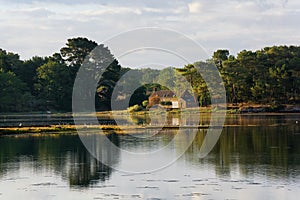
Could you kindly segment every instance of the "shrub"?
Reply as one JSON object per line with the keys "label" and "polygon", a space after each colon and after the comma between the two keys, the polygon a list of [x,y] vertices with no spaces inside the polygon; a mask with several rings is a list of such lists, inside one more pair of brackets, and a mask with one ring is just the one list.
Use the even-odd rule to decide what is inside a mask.
{"label": "shrub", "polygon": [[144,109],[139,105],[135,105],[133,106],[132,106],[128,108],[127,107],[128,112],[136,112],[141,111]]}
{"label": "shrub", "polygon": [[142,103],[143,108],[144,107],[147,107],[149,103],[148,100],[144,100]]}

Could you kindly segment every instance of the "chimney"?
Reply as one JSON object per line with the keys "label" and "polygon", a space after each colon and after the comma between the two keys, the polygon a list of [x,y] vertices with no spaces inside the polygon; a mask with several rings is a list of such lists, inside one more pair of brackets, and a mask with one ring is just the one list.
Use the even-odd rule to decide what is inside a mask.
{"label": "chimney", "polygon": [[154,94],[157,90],[157,88],[155,87],[153,87],[153,92]]}

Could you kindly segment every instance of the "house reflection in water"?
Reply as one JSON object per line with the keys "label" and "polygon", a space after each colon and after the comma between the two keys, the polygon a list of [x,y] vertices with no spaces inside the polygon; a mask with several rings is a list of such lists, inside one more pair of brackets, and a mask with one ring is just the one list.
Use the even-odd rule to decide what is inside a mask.
{"label": "house reflection in water", "polygon": [[151,114],[148,113],[144,115],[131,115],[130,118],[130,122],[132,122],[137,125],[146,126],[194,126],[198,126],[199,124],[208,123],[209,125],[209,120],[210,118],[204,122],[204,120],[202,116],[200,119],[200,116],[195,114],[185,113],[160,112],[162,113],[156,114],[158,113]]}

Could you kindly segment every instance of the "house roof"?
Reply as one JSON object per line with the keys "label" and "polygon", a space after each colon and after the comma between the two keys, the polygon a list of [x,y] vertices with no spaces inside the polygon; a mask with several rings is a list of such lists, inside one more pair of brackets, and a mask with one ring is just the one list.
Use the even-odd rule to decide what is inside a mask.
{"label": "house roof", "polygon": [[159,90],[161,91],[156,91],[151,94],[150,97],[152,97],[157,96],[161,98],[163,97],[167,97],[172,98],[176,97],[176,95],[173,91],[167,90]]}
{"label": "house roof", "polygon": [[194,98],[194,96],[187,90],[186,90],[182,93],[181,98],[185,99],[186,98]]}

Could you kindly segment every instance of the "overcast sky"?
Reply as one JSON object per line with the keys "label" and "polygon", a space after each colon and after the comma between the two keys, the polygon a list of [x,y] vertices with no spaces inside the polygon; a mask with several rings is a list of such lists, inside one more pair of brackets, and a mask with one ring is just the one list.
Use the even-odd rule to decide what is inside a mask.
{"label": "overcast sky", "polygon": [[129,30],[142,27],[161,27],[175,30],[184,34],[193,39],[203,46],[210,56],[215,49],[229,49],[233,55],[244,49],[254,50],[269,46],[285,44],[286,45],[300,45],[300,0],[201,0],[197,1],[159,0],[120,1],[116,0],[105,1],[101,0],[14,0],[0,0],[0,48],[17,53],[25,60],[35,55],[48,56],[58,51],[66,42],[68,38],[80,36],[86,37],[100,43],[113,35]]}

